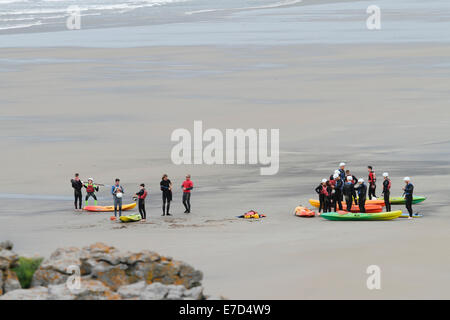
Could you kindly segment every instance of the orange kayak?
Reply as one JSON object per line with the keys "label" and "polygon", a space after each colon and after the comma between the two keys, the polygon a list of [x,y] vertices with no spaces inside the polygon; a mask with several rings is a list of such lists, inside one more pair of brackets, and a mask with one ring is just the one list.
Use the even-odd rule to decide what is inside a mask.
{"label": "orange kayak", "polygon": [[299,217],[313,217],[317,214],[315,212],[305,207],[299,206],[295,208],[295,215]]}
{"label": "orange kayak", "polygon": [[[382,206],[376,205],[366,204],[365,207],[366,213],[377,213],[382,212]],[[350,211],[350,212],[355,213],[359,213],[360,211],[360,210],[359,206],[353,205]],[[338,213],[341,212],[348,212],[345,210],[339,210]],[[343,207],[346,208],[346,207],[343,203]]]}
{"label": "orange kayak", "polygon": [[[95,212],[113,212],[114,210],[114,206],[88,206],[84,207],[85,212],[86,211]],[[136,203],[131,203],[133,204],[122,205],[122,211],[124,211],[132,209],[136,207]]]}
{"label": "orange kayak", "polygon": [[[366,205],[372,205],[385,206],[384,200],[366,200]],[[314,199],[310,199],[309,201],[311,205],[317,208],[319,208],[320,204],[319,200]],[[345,206],[345,201],[342,201],[343,205]]]}

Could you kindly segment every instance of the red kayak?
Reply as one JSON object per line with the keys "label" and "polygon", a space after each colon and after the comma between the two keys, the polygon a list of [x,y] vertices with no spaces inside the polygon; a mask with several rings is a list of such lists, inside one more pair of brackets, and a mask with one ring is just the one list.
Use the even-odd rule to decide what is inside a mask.
{"label": "red kayak", "polygon": [[[383,207],[379,205],[367,204],[365,206],[366,213],[377,213],[382,212],[383,208]],[[359,213],[360,211],[360,210],[359,206],[353,205],[350,211],[354,213]],[[348,212],[345,210],[339,210],[338,213],[341,212]],[[345,204],[343,204],[343,207],[346,208]]]}

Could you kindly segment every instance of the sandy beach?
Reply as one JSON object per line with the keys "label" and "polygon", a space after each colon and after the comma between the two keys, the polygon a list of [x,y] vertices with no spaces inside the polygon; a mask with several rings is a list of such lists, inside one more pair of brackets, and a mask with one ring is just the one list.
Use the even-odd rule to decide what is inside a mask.
{"label": "sandy beach", "polygon": [[[0,147],[2,151],[2,183],[0,187],[0,240],[12,240],[18,253],[47,255],[60,246],[80,246],[101,241],[125,250],[150,249],[189,263],[204,272],[204,286],[208,293],[234,299],[450,299],[450,257],[448,253],[450,219],[448,194],[450,129],[449,87],[450,43],[409,43],[338,43],[235,46],[196,45],[113,48],[50,47],[4,48],[0,50]],[[427,201],[414,208],[426,217],[411,221],[399,219],[393,221],[340,223],[317,218],[303,219],[293,216],[294,207],[318,196],[313,191],[322,178],[328,177],[343,160],[354,175],[367,179],[367,165],[373,165],[379,177],[377,195],[381,194],[381,173],[388,171],[393,182],[392,196],[401,196],[404,176],[412,176],[416,194],[427,196]],[[171,133],[178,128],[192,129],[195,120],[201,120],[206,128],[263,128],[280,130],[280,170],[275,176],[261,176],[256,165],[173,165],[171,159]],[[109,221],[109,213],[74,213],[70,178],[78,171],[84,179],[93,176],[96,182],[111,185],[118,176],[125,187],[127,203],[143,181],[148,186],[147,223],[122,224]],[[172,217],[161,217],[160,177],[167,172],[175,187]],[[190,173],[196,186],[192,196],[192,214],[183,214],[180,185],[186,173]],[[366,268],[374,264],[380,266],[382,273],[382,290],[368,290]],[[235,217],[251,209],[266,214],[268,218],[258,221],[246,221]],[[99,204],[112,205],[109,187],[99,191]]]}

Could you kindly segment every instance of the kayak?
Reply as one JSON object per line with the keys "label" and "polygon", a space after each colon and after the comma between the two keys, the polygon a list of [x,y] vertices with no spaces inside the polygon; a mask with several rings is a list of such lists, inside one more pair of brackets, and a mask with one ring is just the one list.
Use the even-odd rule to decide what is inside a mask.
{"label": "kayak", "polygon": [[[418,213],[413,213],[413,218],[419,218],[423,217],[423,215]],[[407,218],[409,217],[409,213],[405,212],[406,213],[401,213],[403,214],[399,217],[402,218]]]}
{"label": "kayak", "polygon": [[[382,212],[383,208],[382,206],[376,205],[367,204],[366,203],[365,208],[366,213],[377,213]],[[360,212],[360,210],[359,206],[353,205],[351,208],[350,212],[356,213]],[[343,207],[346,208],[346,207],[343,203]],[[345,211],[347,210],[342,210]]]}
{"label": "kayak", "polygon": [[133,214],[135,215],[121,216],[119,219],[123,222],[136,222],[142,220],[142,218],[140,214]]}
{"label": "kayak", "polygon": [[[391,197],[390,199],[390,203],[396,205],[404,205],[406,202],[404,198],[402,197]],[[413,196],[413,204],[417,204],[422,202],[426,200],[426,197],[418,196]]]}
{"label": "kayak", "polygon": [[299,206],[295,208],[295,212],[294,214],[299,217],[313,217],[317,214],[315,212],[305,207]]}
{"label": "kayak", "polygon": [[402,215],[402,211],[394,211],[392,212],[368,213],[340,213],[334,212],[328,213],[324,213],[320,216],[328,220],[337,221],[375,221],[392,220],[397,218]]}
{"label": "kayak", "polygon": [[[84,207],[85,212],[86,211],[95,212],[113,212],[114,210],[114,206],[88,206]],[[122,205],[122,211],[124,211],[132,209],[136,207],[136,203],[131,203],[133,204]]]}
{"label": "kayak", "polygon": [[[366,205],[370,204],[371,205],[385,206],[384,200],[366,200]],[[310,199],[309,202],[311,205],[317,208],[319,208],[320,204],[319,200],[314,199]],[[346,201],[341,202],[344,204],[345,202]]]}

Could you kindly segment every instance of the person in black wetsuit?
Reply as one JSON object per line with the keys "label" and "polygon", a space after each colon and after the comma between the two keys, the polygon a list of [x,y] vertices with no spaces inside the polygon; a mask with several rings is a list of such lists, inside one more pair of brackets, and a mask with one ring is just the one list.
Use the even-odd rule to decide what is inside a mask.
{"label": "person in black wetsuit", "polygon": [[335,186],[334,203],[334,209],[335,213],[337,211],[337,207],[339,207],[339,210],[343,210],[342,201],[342,196],[343,182],[341,179],[339,174],[335,173],[333,177],[335,182]]}
{"label": "person in black wetsuit", "polygon": [[74,199],[75,210],[81,210],[82,208],[82,192],[83,184],[79,177],[79,175],[80,174],[76,173],[74,179],[71,179],[72,188],[74,189],[74,195],[75,201]]}
{"label": "person in black wetsuit", "polygon": [[404,195],[406,202],[406,207],[408,211],[409,215],[408,219],[412,219],[413,213],[412,204],[413,200],[413,196],[414,188],[413,183],[412,185],[411,180],[409,177],[405,177],[404,180],[404,181],[406,185],[403,189],[404,191]]}
{"label": "person in black wetsuit", "polygon": [[[351,174],[350,170],[346,170],[346,179],[350,176],[352,177],[352,181],[353,185],[356,185],[358,181],[357,177]],[[356,194],[356,190],[353,190],[352,196],[353,202],[354,200],[355,205],[358,205],[357,195]]]}
{"label": "person in black wetsuit", "polygon": [[353,179],[350,175],[349,177],[348,175],[347,180],[344,184],[343,189],[343,194],[345,198],[346,204],[346,211],[350,212],[352,207],[353,201],[353,193],[355,192],[354,187]]}
{"label": "person in black wetsuit", "polygon": [[147,190],[145,188],[145,184],[142,183],[140,186],[140,191],[135,194],[138,200],[138,207],[140,215],[141,215],[142,221],[146,221],[146,215],[145,204],[145,200],[148,194]]}
{"label": "person in black wetsuit", "polygon": [[319,195],[319,203],[320,201],[319,210],[319,214],[323,210],[324,213],[328,212],[328,200],[327,179],[323,179],[320,185],[315,188],[316,193]]}
{"label": "person in black wetsuit", "polygon": [[376,200],[377,197],[375,193],[376,191],[376,176],[372,166],[368,166],[368,170],[369,174],[368,173],[369,191],[368,196],[370,201],[372,199],[372,195]]}
{"label": "person in black wetsuit", "polygon": [[383,183],[383,189],[382,193],[384,197],[386,212],[391,212],[390,195],[391,184],[391,180],[389,179],[389,175],[386,171],[385,173],[383,173],[384,180]]}
{"label": "person in black wetsuit", "polygon": [[367,187],[363,179],[359,179],[358,182],[359,183],[355,186],[356,192],[357,190],[359,207],[361,213],[366,213],[365,206],[367,194]]}
{"label": "person in black wetsuit", "polygon": [[[170,203],[172,200],[172,184],[170,180],[168,179],[168,175],[164,174],[160,183],[160,188],[162,192],[162,197],[163,203],[162,208],[163,212],[162,216],[171,216],[170,212],[169,214],[170,208]],[[167,202],[167,206],[166,208],[166,204]]]}

